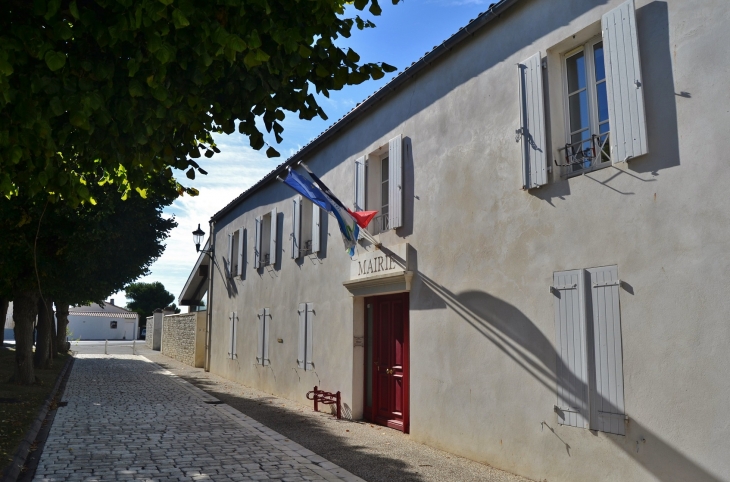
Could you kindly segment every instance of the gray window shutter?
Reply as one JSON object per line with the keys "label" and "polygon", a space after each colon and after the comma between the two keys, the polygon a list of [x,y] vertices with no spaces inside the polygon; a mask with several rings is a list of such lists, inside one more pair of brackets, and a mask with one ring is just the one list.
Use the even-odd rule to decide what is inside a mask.
{"label": "gray window shutter", "polygon": [[354,211],[361,211],[365,210],[365,191],[366,187],[365,176],[365,156],[355,159],[355,166],[354,199]]}
{"label": "gray window shutter", "polygon": [[255,221],[255,233],[254,256],[254,268],[259,269],[261,265],[262,233],[262,227],[263,225],[261,216],[258,216]]}
{"label": "gray window shutter", "polygon": [[593,344],[595,360],[596,382],[592,391],[591,416],[592,428],[602,431],[621,435],[625,435],[624,396],[622,358],[622,343],[619,298],[619,282],[617,266],[587,269],[590,276],[591,300],[592,309],[588,309],[593,331]]}
{"label": "gray window shutter", "polygon": [[227,237],[228,241],[227,246],[227,251],[226,255],[227,259],[227,273],[229,277],[234,275],[232,274],[233,267],[232,249],[233,241],[233,235],[228,233]]}
{"label": "gray window shutter", "polygon": [[298,309],[299,331],[298,347],[297,366],[300,368],[305,368],[306,358],[306,320],[307,312],[305,303],[300,303]]}
{"label": "gray window shutter", "polygon": [[232,312],[232,339],[231,354],[232,352],[231,358],[236,360],[237,356],[237,339],[238,319],[237,312]]}
{"label": "gray window shutter", "polygon": [[257,352],[256,359],[258,364],[263,364],[264,354],[264,336],[265,314],[265,309],[260,309],[258,314],[257,327],[258,336],[257,341]]}
{"label": "gray window shutter", "polygon": [[523,189],[529,189],[541,186],[547,183],[547,163],[544,96],[541,53],[539,52],[526,60],[518,64],[519,73],[520,101],[520,119],[521,123],[517,138],[522,140],[522,157]]}
{"label": "gray window shutter", "polygon": [[311,370],[314,368],[313,357],[313,328],[314,312],[313,303],[306,303],[306,345],[305,352],[306,370]]}
{"label": "gray window shutter", "polygon": [[557,357],[556,363],[557,393],[557,408],[558,420],[560,424],[584,428],[589,428],[587,358],[586,354],[584,285],[582,269],[554,273],[552,292],[554,297]]}
{"label": "gray window shutter", "polygon": [[320,250],[320,234],[321,214],[321,210],[319,206],[313,203],[312,204],[312,253],[318,253]]}
{"label": "gray window shutter", "polygon": [[291,250],[291,259],[298,259],[300,256],[300,248],[301,230],[300,226],[301,222],[301,213],[302,197],[298,196],[293,199],[292,223]]}
{"label": "gray window shutter", "polygon": [[263,355],[263,365],[270,365],[269,352],[269,337],[271,318],[270,312],[269,308],[265,308],[264,310],[263,337],[263,347],[262,351]]}
{"label": "gray window shutter", "polygon": [[613,163],[623,162],[647,153],[648,149],[644,103],[643,84],[641,74],[635,13],[634,0],[629,0],[602,16],[602,28],[610,129],[610,150]]}
{"label": "gray window shutter", "polygon": [[238,256],[238,274],[243,280],[245,271],[245,263],[244,265],[245,260],[244,256],[245,250],[245,229],[240,227],[239,231]]}
{"label": "gray window shutter", "polygon": [[403,185],[402,139],[400,134],[389,141],[389,224],[389,228],[394,229],[402,226]]}
{"label": "gray window shutter", "polygon": [[278,257],[277,242],[277,209],[275,208],[271,210],[270,239],[270,264],[275,265],[277,261]]}

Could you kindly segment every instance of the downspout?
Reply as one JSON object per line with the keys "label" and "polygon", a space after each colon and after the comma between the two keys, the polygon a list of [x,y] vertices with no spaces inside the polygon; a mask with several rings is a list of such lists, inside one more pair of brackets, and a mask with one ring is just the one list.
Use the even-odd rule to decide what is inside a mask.
{"label": "downspout", "polygon": [[210,261],[209,266],[208,280],[207,303],[206,343],[206,357],[204,371],[209,372],[210,371],[211,349],[211,331],[212,327],[213,299],[213,286],[215,255],[215,233],[214,229],[215,221],[211,220],[209,223],[210,235],[210,244],[208,256]]}

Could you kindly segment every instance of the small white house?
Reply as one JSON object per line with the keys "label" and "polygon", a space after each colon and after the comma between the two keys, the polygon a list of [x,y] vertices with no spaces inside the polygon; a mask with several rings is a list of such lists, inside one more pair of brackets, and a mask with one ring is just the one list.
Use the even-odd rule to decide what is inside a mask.
{"label": "small white house", "polygon": [[13,309],[13,304],[14,303],[10,302],[8,307],[7,312],[3,321],[4,325],[4,340],[14,340],[14,332]]}
{"label": "small white house", "polygon": [[69,308],[68,325],[70,331],[69,339],[74,340],[133,340],[137,338],[138,330],[138,314],[121,307],[114,305],[114,299],[102,306],[95,303],[88,306],[75,306]]}

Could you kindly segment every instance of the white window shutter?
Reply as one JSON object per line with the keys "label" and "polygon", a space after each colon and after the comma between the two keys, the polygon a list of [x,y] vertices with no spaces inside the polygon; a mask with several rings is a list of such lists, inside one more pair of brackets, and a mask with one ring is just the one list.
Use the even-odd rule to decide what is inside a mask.
{"label": "white window shutter", "polygon": [[541,53],[539,52],[526,60],[518,64],[519,73],[520,101],[520,119],[521,123],[517,138],[522,140],[522,159],[523,189],[529,189],[541,186],[547,183],[547,163],[544,96]]}
{"label": "white window shutter", "polygon": [[298,347],[297,366],[299,368],[305,368],[306,358],[306,320],[307,312],[305,303],[300,303],[298,309],[299,331]]}
{"label": "white window shutter", "polygon": [[390,229],[402,227],[403,183],[402,141],[401,134],[389,141],[389,220],[388,224]]}
{"label": "white window shutter", "polygon": [[298,196],[293,199],[292,225],[291,248],[291,259],[298,259],[300,256],[300,248],[301,230],[300,226],[301,222],[301,213],[302,197]]}
{"label": "white window shutter", "polygon": [[313,357],[313,328],[314,312],[313,303],[306,303],[306,345],[305,352],[306,370],[311,370],[314,368]]}
{"label": "white window shutter", "polygon": [[354,211],[361,211],[365,210],[365,191],[366,187],[365,174],[365,156],[356,159],[355,164],[354,198]]}
{"label": "white window shutter", "polygon": [[277,242],[277,209],[275,208],[271,210],[270,239],[270,247],[269,251],[270,255],[270,264],[275,265],[277,261],[278,257]]}
{"label": "white window shutter", "polygon": [[232,355],[231,358],[236,360],[237,356],[237,339],[238,319],[237,312],[232,312],[232,344],[231,351]]}
{"label": "white window shutter", "polygon": [[233,359],[233,326],[234,314],[233,312],[229,312],[229,333],[231,336],[229,347],[229,351],[227,353],[229,359]]}
{"label": "white window shutter", "polygon": [[262,232],[263,220],[261,216],[257,216],[255,222],[255,233],[254,256],[254,268],[259,269],[261,265],[262,239]]}
{"label": "white window shutter", "polygon": [[228,233],[227,238],[228,239],[227,246],[227,251],[226,255],[227,259],[227,273],[229,277],[233,275],[232,271],[233,269],[232,249],[233,239],[233,235]]}
{"label": "white window shutter", "polygon": [[321,214],[321,210],[319,206],[313,203],[312,204],[312,253],[318,253],[320,250],[320,234]]}
{"label": "white window shutter", "polygon": [[591,416],[592,428],[602,431],[621,435],[625,435],[624,396],[622,358],[622,343],[619,298],[619,282],[617,266],[609,266],[589,269],[592,307],[588,312],[592,319],[596,380],[595,387],[592,391]]}
{"label": "white window shutter", "polygon": [[269,337],[271,317],[269,308],[265,308],[264,310],[263,337],[263,351],[262,349],[263,357],[263,365],[270,365],[269,352]]}
{"label": "white window shutter", "polygon": [[245,264],[244,265],[245,260],[244,256],[245,250],[245,232],[244,228],[240,228],[239,231],[238,257],[238,274],[243,280],[244,276]]}
{"label": "white window shutter", "polygon": [[603,45],[610,127],[610,151],[613,164],[623,162],[647,153],[648,149],[644,103],[643,84],[641,75],[634,1],[630,0],[603,15],[602,22]]}
{"label": "white window shutter", "polygon": [[558,423],[583,428],[589,428],[587,358],[586,354],[584,284],[582,269],[554,273],[552,292],[554,297],[557,357],[556,363]]}
{"label": "white window shutter", "polygon": [[257,327],[258,334],[257,343],[257,352],[256,359],[258,364],[263,364],[264,354],[264,336],[265,314],[265,309],[260,309],[258,314]]}

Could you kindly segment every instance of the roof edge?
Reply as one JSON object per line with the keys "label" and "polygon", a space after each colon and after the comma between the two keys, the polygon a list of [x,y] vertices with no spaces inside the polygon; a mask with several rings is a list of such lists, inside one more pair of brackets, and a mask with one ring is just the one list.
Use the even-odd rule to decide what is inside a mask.
{"label": "roof edge", "polygon": [[397,88],[412,80],[417,74],[431,66],[435,61],[497,18],[506,10],[520,0],[500,0],[490,5],[488,9],[459,30],[454,34],[410,66],[345,115],[288,159],[263,178],[234,199],[227,205],[212,216],[210,221],[217,221],[234,209],[238,204],[270,182],[274,180],[288,168],[303,160],[306,156],[357,119],[376,104],[395,92]]}

